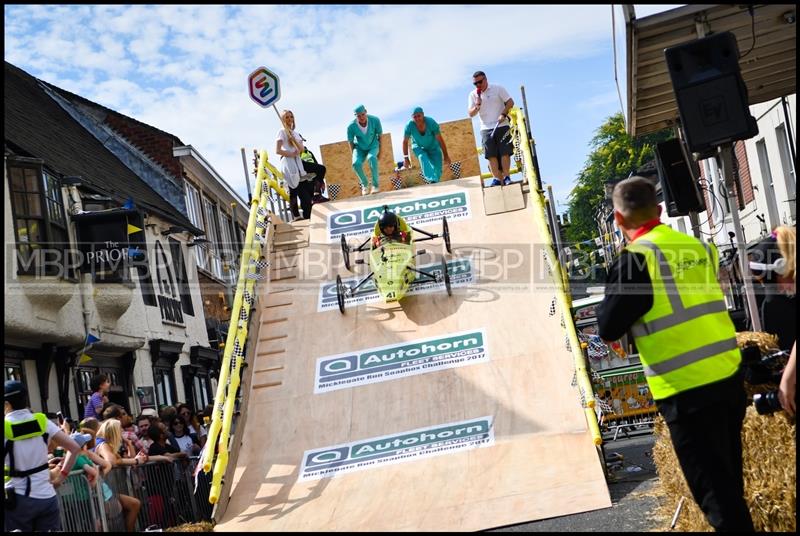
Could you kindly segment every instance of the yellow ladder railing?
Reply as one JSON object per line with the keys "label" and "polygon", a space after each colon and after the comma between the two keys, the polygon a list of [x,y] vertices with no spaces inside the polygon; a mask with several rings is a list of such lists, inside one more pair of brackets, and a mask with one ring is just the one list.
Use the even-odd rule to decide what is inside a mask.
{"label": "yellow ladder railing", "polygon": [[530,186],[530,199],[534,202],[536,222],[545,243],[545,251],[556,288],[556,298],[562,312],[564,325],[567,332],[570,348],[573,355],[577,382],[581,395],[586,418],[595,445],[599,445],[603,442],[594,410],[595,403],[593,391],[589,375],[586,368],[583,353],[571,315],[571,300],[568,292],[567,279],[553,247],[553,240],[545,215],[545,204],[544,193],[535,188],[538,183],[534,168],[532,155],[523,113],[520,109],[515,107],[511,111],[512,125],[516,127],[520,137],[520,145],[523,155],[523,167]]}
{"label": "yellow ladder railing", "polygon": [[212,482],[208,501],[213,504],[219,501],[222,480],[228,465],[229,442],[237,390],[239,386],[241,371],[244,360],[250,315],[255,299],[255,283],[260,278],[259,271],[267,265],[261,249],[267,244],[267,231],[271,220],[267,208],[270,188],[277,190],[281,196],[285,194],[274,179],[267,174],[267,152],[262,150],[258,169],[254,195],[251,201],[249,220],[242,252],[238,279],[223,356],[205,450],[201,462],[204,473],[213,470]]}

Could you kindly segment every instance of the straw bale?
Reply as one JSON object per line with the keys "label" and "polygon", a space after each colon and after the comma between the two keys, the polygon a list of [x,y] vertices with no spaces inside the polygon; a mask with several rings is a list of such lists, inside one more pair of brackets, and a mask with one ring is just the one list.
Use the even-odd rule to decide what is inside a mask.
{"label": "straw bale", "polygon": [[213,532],[213,524],[210,522],[200,522],[196,523],[188,523],[184,524],[174,527],[168,528],[163,531],[168,532]]}
{"label": "straw bale", "polygon": [[740,332],[736,333],[737,343],[740,349],[750,345],[757,345],[761,351],[762,355],[766,354],[779,349],[778,339],[776,335],[763,332]]}
{"label": "straw bale", "polygon": [[[750,509],[755,529],[759,531],[796,532],[796,421],[783,412],[767,415],[758,415],[751,405],[747,410],[742,430],[743,452],[743,468],[745,487],[745,497]],[[698,505],[694,502],[671,444],[668,428],[662,417],[658,415],[655,425],[656,441],[653,450],[653,457],[660,479],[657,493],[660,497],[660,514],[671,520],[681,496],[687,497],[674,530],[687,531],[712,531]]]}

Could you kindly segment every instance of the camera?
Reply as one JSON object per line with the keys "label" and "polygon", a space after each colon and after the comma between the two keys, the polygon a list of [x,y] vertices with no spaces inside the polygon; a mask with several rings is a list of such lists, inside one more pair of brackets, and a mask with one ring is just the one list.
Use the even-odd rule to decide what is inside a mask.
{"label": "camera", "polygon": [[783,368],[787,362],[788,356],[786,352],[782,351],[776,351],[762,357],[758,346],[747,346],[742,351],[742,366],[744,370],[744,379],[749,385],[778,384],[781,378]]}
{"label": "camera", "polygon": [[763,415],[770,414],[783,409],[778,397],[778,390],[774,390],[763,394],[755,394],[753,398],[753,404],[758,414]]}

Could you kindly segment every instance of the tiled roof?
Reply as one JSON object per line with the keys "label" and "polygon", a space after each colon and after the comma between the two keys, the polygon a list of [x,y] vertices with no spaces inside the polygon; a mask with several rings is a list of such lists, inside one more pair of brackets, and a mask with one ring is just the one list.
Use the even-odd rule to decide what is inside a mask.
{"label": "tiled roof", "polygon": [[49,96],[37,79],[12,64],[5,62],[4,90],[4,133],[6,146],[23,155],[43,159],[46,167],[59,174],[66,176],[81,176],[84,184],[121,202],[130,197],[141,208],[159,215],[169,221],[200,233],[186,218],[116,157],[86,129]]}

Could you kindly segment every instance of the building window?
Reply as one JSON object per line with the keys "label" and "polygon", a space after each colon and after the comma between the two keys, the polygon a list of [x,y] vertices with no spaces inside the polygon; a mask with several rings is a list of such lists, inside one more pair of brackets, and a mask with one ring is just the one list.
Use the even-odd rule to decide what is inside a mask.
{"label": "building window", "polygon": [[172,264],[177,284],[178,284],[183,312],[194,317],[190,283],[187,274],[182,247],[180,242],[170,237],[169,244],[172,260]]}
{"label": "building window", "polygon": [[762,179],[762,183],[764,187],[764,193],[766,200],[768,212],[768,221],[769,219],[768,229],[772,229],[780,225],[773,179],[766,147],[765,140],[762,139],[756,142],[756,146]]}
{"label": "building window", "polygon": [[190,347],[190,358],[191,364],[181,366],[183,376],[184,386],[187,401],[196,411],[200,411],[212,402],[213,398],[212,383],[212,374],[214,374],[219,362],[219,352],[209,347],[194,346]]}
{"label": "building window", "polygon": [[[21,352],[10,350],[6,348],[4,352],[4,381],[9,381],[13,380],[21,382],[27,387],[27,383],[25,379],[23,360],[21,356]],[[30,407],[30,402],[29,395],[26,395],[26,404]],[[10,352],[18,355],[21,357],[9,357]]]}
{"label": "building window", "polygon": [[193,399],[195,406],[195,411],[202,411],[205,407],[211,403],[210,388],[210,382],[208,377],[203,377],[197,376],[194,378]]}
{"label": "building window", "polygon": [[215,277],[223,279],[222,264],[219,252],[220,244],[219,223],[216,205],[207,198],[203,197],[203,202],[206,224],[206,237],[211,242],[207,244],[211,263],[210,270]]}
{"label": "building window", "polygon": [[791,156],[788,138],[785,126],[782,124],[775,129],[779,151],[779,155],[787,193],[786,203],[788,203],[792,222],[796,222],[796,187],[795,170]]}
{"label": "building window", "polygon": [[163,405],[174,405],[176,401],[174,378],[172,367],[167,367],[155,366],[154,370],[155,388],[157,404],[159,408]]}
{"label": "building window", "polygon": [[68,237],[66,227],[66,217],[59,182],[55,177],[43,171],[40,163],[9,158],[7,166],[17,253],[17,273],[29,275],[68,275],[63,272],[65,250],[68,245]]}
{"label": "building window", "polygon": [[127,394],[126,383],[121,369],[110,367],[88,367],[82,366],[77,368],[76,373],[76,391],[79,414],[80,417],[83,418],[85,408],[93,392],[91,388],[91,381],[94,376],[98,374],[103,374],[107,376],[111,384],[107,396],[109,401],[117,404],[127,409],[129,405]]}
{"label": "building window", "polygon": [[231,284],[235,284],[237,277],[237,248],[231,236],[232,220],[226,214],[220,211],[220,222],[221,248],[221,256],[223,264],[223,270],[226,280]]}
{"label": "building window", "polygon": [[[199,192],[194,186],[187,182],[184,182],[188,217],[194,226],[202,230],[206,229],[203,221],[201,199]],[[207,244],[200,244],[194,248],[196,257],[197,266],[205,270],[209,270],[209,261]]]}

